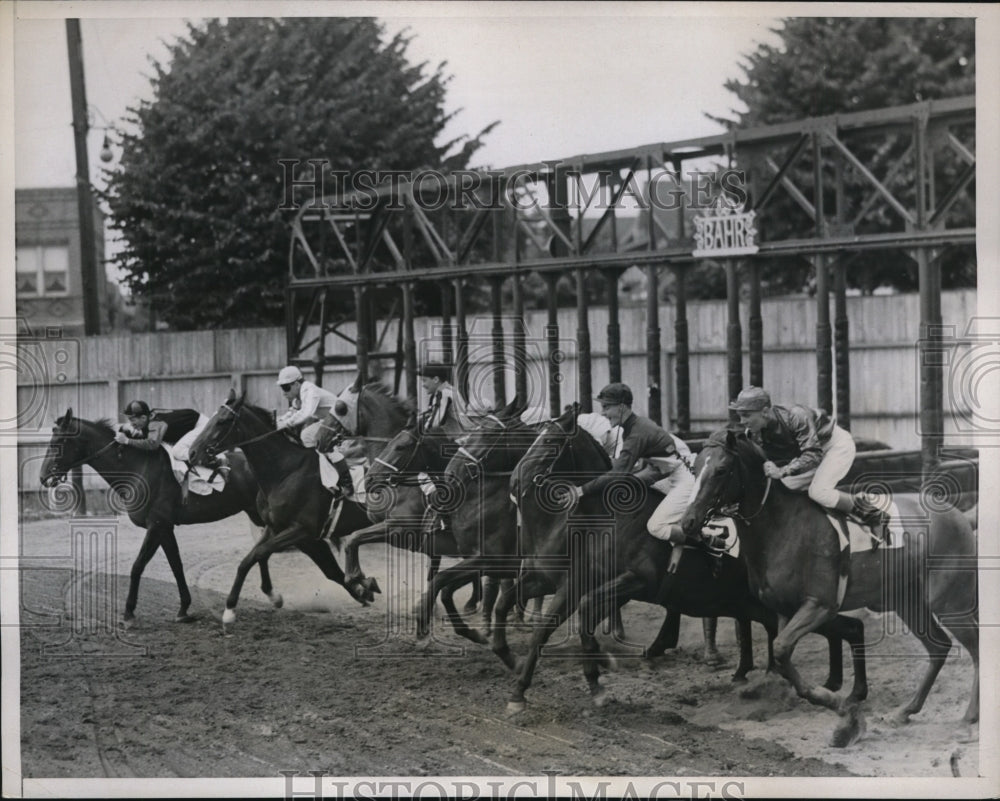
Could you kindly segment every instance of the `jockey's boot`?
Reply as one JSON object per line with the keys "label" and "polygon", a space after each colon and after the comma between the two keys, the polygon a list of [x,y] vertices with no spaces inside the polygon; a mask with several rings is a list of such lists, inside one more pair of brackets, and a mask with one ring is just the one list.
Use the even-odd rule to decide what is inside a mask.
{"label": "jockey's boot", "polygon": [[888,528],[890,519],[889,514],[872,503],[864,493],[858,493],[854,495],[841,491],[835,509],[853,515],[862,523],[870,527],[875,535],[883,542],[887,542],[889,534]]}
{"label": "jockey's boot", "polygon": [[338,473],[338,491],[346,498],[351,497],[354,493],[353,481],[348,464],[345,459],[341,458],[334,462],[334,466]]}

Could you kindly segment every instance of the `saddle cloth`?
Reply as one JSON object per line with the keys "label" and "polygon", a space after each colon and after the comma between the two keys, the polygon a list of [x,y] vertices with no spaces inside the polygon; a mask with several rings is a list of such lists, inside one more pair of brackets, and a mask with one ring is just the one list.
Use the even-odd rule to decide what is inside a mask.
{"label": "saddle cloth", "polygon": [[[339,485],[339,474],[334,466],[324,454],[319,460],[321,482],[328,490],[334,490]],[[350,465],[350,472],[354,488],[352,499],[361,504],[365,503],[365,473],[363,465]]]}
{"label": "saddle cloth", "polygon": [[187,492],[199,495],[209,495],[215,492],[221,492],[225,487],[228,468],[219,471],[203,466],[190,466],[184,461],[179,460],[174,449],[165,444],[162,445],[170,457],[172,472],[177,481]]}
{"label": "saddle cloth", "polygon": [[[854,519],[835,512],[827,511],[827,516],[831,524],[837,532],[842,550],[849,545],[851,553],[862,552],[873,550],[876,542],[869,528],[864,526]],[[900,522],[900,514],[896,503],[889,501],[887,510],[890,516],[889,529],[889,541],[878,544],[878,548],[898,548],[903,546],[903,528]],[[847,524],[849,539],[845,538],[842,522]],[[879,507],[884,507],[884,503],[880,500],[876,502]]]}

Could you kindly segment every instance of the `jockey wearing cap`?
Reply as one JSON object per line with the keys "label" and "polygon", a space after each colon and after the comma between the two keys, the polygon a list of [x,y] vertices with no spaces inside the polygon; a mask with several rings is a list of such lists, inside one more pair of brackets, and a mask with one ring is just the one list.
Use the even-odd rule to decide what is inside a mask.
{"label": "jockey wearing cap", "polygon": [[[308,448],[315,448],[324,417],[329,413],[338,399],[332,393],[305,379],[297,366],[286,366],[280,371],[276,382],[289,403],[290,409],[276,420],[277,430],[300,427],[299,436],[303,445]],[[354,492],[352,477],[344,455],[336,449],[328,456],[339,474],[338,487],[346,496]]]}
{"label": "jockey wearing cap", "polygon": [[790,490],[807,490],[810,498],[823,507],[853,514],[880,531],[887,521],[887,515],[872,504],[864,494],[853,495],[835,489],[854,463],[856,447],[852,436],[824,411],[796,404],[789,407],[772,405],[770,394],[760,387],[748,387],[741,391],[729,408],[738,413],[740,424],[746,427],[749,437],[762,448],[767,459],[762,467],[767,478],[781,481]]}
{"label": "jockey wearing cap", "polygon": [[120,427],[115,436],[115,440],[118,444],[137,448],[141,450],[154,451],[161,447],[168,425],[162,421],[152,419],[150,408],[144,401],[134,400],[124,408],[123,413],[129,421]]}
{"label": "jockey wearing cap", "polygon": [[447,366],[438,362],[427,362],[418,371],[422,385],[430,400],[429,408],[421,417],[420,431],[439,428],[452,440],[456,440],[466,432],[459,418],[464,414],[460,397],[449,381],[451,372]]}
{"label": "jockey wearing cap", "polygon": [[601,414],[613,428],[620,426],[614,440],[607,443],[607,450],[618,455],[613,457],[611,470],[575,489],[577,498],[600,493],[617,478],[630,473],[645,461],[639,475],[646,479],[658,479],[653,484],[665,496],[647,523],[647,529],[654,537],[681,543],[685,538],[680,528],[679,523],[689,502],[694,484],[694,476],[688,466],[691,462],[690,450],[682,440],[670,434],[650,419],[636,415],[632,410],[633,396],[631,389],[623,383],[612,383],[603,388],[595,399],[601,404]]}

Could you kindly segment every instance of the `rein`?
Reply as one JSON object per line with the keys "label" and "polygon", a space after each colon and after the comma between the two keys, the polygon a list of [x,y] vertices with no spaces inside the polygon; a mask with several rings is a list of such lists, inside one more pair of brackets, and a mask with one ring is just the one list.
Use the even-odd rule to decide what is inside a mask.
{"label": "rein", "polygon": [[57,475],[64,477],[72,470],[87,463],[91,460],[94,459],[117,443],[113,437],[108,443],[95,452],[67,466],[60,465],[60,471]]}

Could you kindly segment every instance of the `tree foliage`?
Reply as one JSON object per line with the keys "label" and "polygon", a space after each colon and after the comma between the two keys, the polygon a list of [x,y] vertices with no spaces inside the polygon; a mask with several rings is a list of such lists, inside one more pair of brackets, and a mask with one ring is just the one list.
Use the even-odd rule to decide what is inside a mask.
{"label": "tree foliage", "polygon": [[368,18],[232,19],[195,24],[170,47],[169,64],[152,63],[153,98],[130,110],[134,132],[123,135],[121,161],[105,175],[112,223],[127,244],[117,261],[133,294],[150,302],[158,318],[179,329],[280,324],[283,320],[288,263],[290,212],[279,211],[283,196],[281,159],[329,159],[329,170],[464,169],[489,129],[472,136],[436,144],[451,116],[443,110],[447,83],[443,62],[431,71],[407,61],[408,37],[400,34],[387,41],[382,26]]}
{"label": "tree foliage", "polygon": [[[844,18],[796,18],[784,20],[779,45],[761,45],[741,63],[742,80],[728,80],[725,85],[747,109],[734,111],[731,119],[714,118],[732,128],[776,124],[805,118],[909,104],[934,99],[975,94],[975,51],[974,20],[953,18]],[[881,283],[907,290],[916,288],[916,267],[907,255],[896,250],[855,256],[847,273],[849,282],[869,292]],[[766,240],[803,236],[814,224],[789,195],[782,190],[764,210],[758,226]],[[903,157],[912,137],[899,134],[850,143],[853,151],[881,179],[889,175],[891,164]],[[804,258],[786,258],[765,264],[762,271],[769,292],[794,292],[808,288],[813,268]],[[942,255],[943,283],[945,287],[975,285],[975,248],[955,248]],[[868,233],[903,230],[902,219],[882,203],[867,213],[855,230]],[[963,166],[953,153],[944,152],[935,163],[934,184],[943,195]],[[845,191],[848,208],[856,212],[871,192],[871,184],[848,170]],[[909,165],[885,182],[889,189],[912,205],[915,191],[912,158]],[[968,191],[947,216],[951,226],[975,225],[974,201]],[[812,155],[808,151],[799,161],[792,178],[808,197],[812,191]],[[771,174],[752,155],[737,166],[770,178]],[[970,125],[966,140],[974,135]],[[832,186],[832,172],[826,182]]]}

